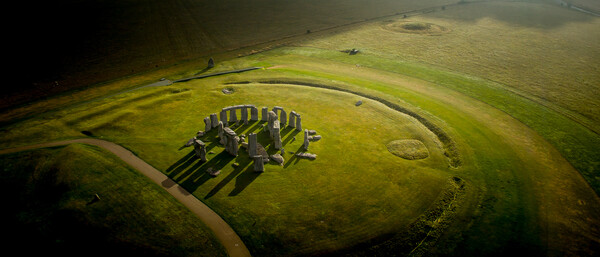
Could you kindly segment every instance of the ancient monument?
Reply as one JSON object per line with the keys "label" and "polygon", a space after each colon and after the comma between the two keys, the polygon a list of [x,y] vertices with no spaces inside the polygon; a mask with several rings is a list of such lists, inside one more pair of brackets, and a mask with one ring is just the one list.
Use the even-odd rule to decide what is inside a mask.
{"label": "ancient monument", "polygon": [[[236,105],[222,108],[219,114],[213,113],[203,119],[205,131],[199,131],[196,136],[188,141],[182,148],[192,146],[194,146],[195,154],[202,162],[206,162],[206,144],[199,140],[215,127],[218,131],[219,144],[224,147],[226,152],[233,156],[238,156],[240,144],[245,148],[249,157],[253,162],[253,168],[255,172],[265,172],[265,164],[271,160],[283,167],[285,160],[283,156],[285,152],[282,141],[281,130],[287,126],[293,128],[297,131],[303,131],[300,113],[292,111],[288,114],[283,107],[275,106],[269,111],[268,107],[262,107],[260,122],[265,122],[262,133],[268,133],[269,143],[272,143],[273,148],[279,150],[277,154],[269,155],[263,145],[258,142],[258,134],[250,132],[247,136],[248,142],[245,142],[245,135],[238,136],[235,131],[228,125],[247,125],[250,121],[254,122],[259,121],[259,112],[257,107],[253,105]],[[312,130],[304,129],[304,140],[303,147],[304,151],[308,150],[310,142],[314,142],[321,139],[321,135],[316,135],[316,131]],[[316,159],[316,154],[302,152],[295,155],[300,158]],[[214,173],[211,166],[211,175],[217,176],[220,171]],[[238,109],[241,117],[238,117]]]}

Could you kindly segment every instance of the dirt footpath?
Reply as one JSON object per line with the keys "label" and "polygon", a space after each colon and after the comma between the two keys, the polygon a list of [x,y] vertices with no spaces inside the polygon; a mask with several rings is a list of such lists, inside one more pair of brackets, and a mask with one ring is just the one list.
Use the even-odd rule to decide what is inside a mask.
{"label": "dirt footpath", "polygon": [[88,144],[101,147],[111,152],[140,172],[162,187],[201,219],[213,232],[225,248],[229,256],[251,256],[245,245],[232,228],[216,213],[186,190],[159,171],[138,157],[128,150],[114,143],[103,140],[88,138],[77,139],[52,142],[5,149],[0,149],[0,154],[4,154],[17,152],[34,149],[65,145],[76,143]]}

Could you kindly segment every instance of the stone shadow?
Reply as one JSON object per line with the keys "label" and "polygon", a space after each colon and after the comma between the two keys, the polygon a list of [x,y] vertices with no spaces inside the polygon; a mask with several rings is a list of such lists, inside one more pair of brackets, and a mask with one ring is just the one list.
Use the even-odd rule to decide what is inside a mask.
{"label": "stone shadow", "polygon": [[193,167],[189,169],[183,174],[174,180],[189,191],[189,192],[193,192],[207,181],[213,177],[207,172],[208,168],[212,168],[214,170],[220,170],[228,164],[234,157],[225,151],[222,151],[208,161],[204,163],[199,161]]}
{"label": "stone shadow", "polygon": [[[248,170],[253,170],[253,166],[251,165],[251,161],[249,157],[248,156],[243,154],[239,154],[236,158],[235,156],[235,162],[239,164],[238,165],[235,169],[216,185],[203,199],[207,199],[213,196],[217,193],[226,185],[232,180],[238,176],[244,169]],[[229,155],[228,153],[224,152],[225,154]],[[230,158],[228,162],[231,160]],[[230,157],[233,158],[233,156]]]}
{"label": "stone shadow", "polygon": [[235,188],[230,192],[228,196],[235,196],[242,192],[247,186],[253,182],[256,178],[262,174],[262,173],[258,172],[254,172],[254,165],[250,164],[252,165],[248,165],[246,169],[238,176],[236,178],[235,184]]}

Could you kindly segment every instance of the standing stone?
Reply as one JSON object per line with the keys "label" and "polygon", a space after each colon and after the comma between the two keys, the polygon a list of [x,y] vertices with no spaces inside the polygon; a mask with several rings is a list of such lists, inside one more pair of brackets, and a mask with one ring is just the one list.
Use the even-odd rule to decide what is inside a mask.
{"label": "standing stone", "polygon": [[268,130],[270,131],[270,135],[272,139],[273,138],[273,134],[272,132],[275,122],[276,124],[277,118],[277,114],[273,111],[269,111],[268,114]]}
{"label": "standing stone", "polygon": [[226,137],[225,148],[225,150],[229,153],[234,156],[237,156],[238,154],[239,147],[238,142],[239,139],[234,131],[228,127],[225,127],[223,131],[224,133],[224,137]]}
{"label": "standing stone", "polygon": [[223,109],[220,113],[220,120],[222,123],[226,125],[228,121],[227,118],[227,111]]}
{"label": "standing stone", "polygon": [[281,113],[279,118],[280,118],[281,123],[285,126],[285,125],[287,121],[287,112],[286,114],[285,110],[281,109]]}
{"label": "standing stone", "polygon": [[304,150],[308,150],[309,144],[309,138],[308,131],[306,128],[304,131],[304,145],[303,143]]}
{"label": "standing stone", "polygon": [[224,130],[224,126],[222,121],[219,121],[218,124],[218,136],[222,145],[225,145],[226,141],[225,142]]}
{"label": "standing stone", "polygon": [[296,130],[298,131],[302,131],[301,117],[302,116],[298,115],[296,117]]}
{"label": "standing stone", "polygon": [[236,122],[238,121],[236,111],[237,110],[232,108],[230,111],[229,123],[230,122]]}
{"label": "standing stone", "polygon": [[269,112],[267,107],[262,107],[262,112],[261,121],[268,121],[268,112]]}
{"label": "standing stone", "polygon": [[252,157],[254,161],[254,172],[264,172],[264,167],[263,156],[261,155],[256,155]]}
{"label": "standing stone", "polygon": [[211,115],[210,113],[211,127],[214,128],[218,126],[218,118],[216,113],[212,113]]}
{"label": "standing stone", "polygon": [[208,62],[207,67],[209,69],[214,67],[215,65],[213,58],[211,57]]}
{"label": "standing stone", "polygon": [[193,145],[194,143],[194,147],[196,155],[202,162],[206,162],[206,152],[205,143],[200,140],[196,139],[195,138]]}
{"label": "standing stone", "polygon": [[245,106],[241,108],[241,120],[245,126],[246,125],[248,124],[248,111],[246,107]]}
{"label": "standing stone", "polygon": [[295,111],[291,111],[289,119],[289,124],[287,124],[291,127],[296,127],[296,115],[297,115]]}
{"label": "standing stone", "polygon": [[279,149],[278,150],[282,148],[282,142],[280,132],[280,125],[277,121],[273,128],[273,135],[274,145],[275,149]]}
{"label": "standing stone", "polygon": [[253,133],[249,133],[251,134],[248,134],[248,150],[249,156],[253,156],[257,155],[257,134]]}
{"label": "standing stone", "polygon": [[205,132],[209,132],[210,131],[212,127],[211,125],[211,121],[209,117],[205,117],[204,119],[205,127]]}
{"label": "standing stone", "polygon": [[258,109],[254,106],[249,107],[252,109],[250,109],[251,115],[250,120],[253,121],[258,121]]}

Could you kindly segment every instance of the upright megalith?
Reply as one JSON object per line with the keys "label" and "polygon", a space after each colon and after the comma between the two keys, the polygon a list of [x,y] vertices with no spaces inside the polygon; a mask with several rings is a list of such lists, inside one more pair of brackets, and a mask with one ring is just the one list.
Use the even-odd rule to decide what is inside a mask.
{"label": "upright megalith", "polygon": [[279,117],[280,121],[282,124],[286,124],[287,120],[287,114],[283,108],[278,106],[274,106],[276,107],[273,107],[272,111],[275,112],[276,115],[279,110]]}
{"label": "upright megalith", "polygon": [[269,111],[268,113],[268,117],[267,122],[268,130],[270,133],[270,137],[273,138],[273,128],[275,123],[276,123],[278,119],[277,114],[273,111]]}
{"label": "upright megalith", "polygon": [[209,117],[205,117],[204,119],[205,127],[205,132],[209,132],[211,129],[212,128],[211,123],[211,119]]}
{"label": "upright megalith", "polygon": [[214,128],[216,128],[218,125],[218,118],[216,113],[211,113],[213,114],[210,114],[211,127]]}
{"label": "upright megalith", "polygon": [[225,145],[226,141],[224,134],[224,125],[222,121],[219,121],[218,124],[217,129],[218,127],[218,136],[222,145]]}
{"label": "upright megalith", "polygon": [[225,140],[225,150],[229,153],[234,156],[237,156],[238,154],[239,147],[238,142],[239,139],[236,134],[231,128],[227,127],[223,128],[223,132]]}
{"label": "upright megalith", "polygon": [[236,109],[235,108],[231,108],[229,117],[229,122],[237,122],[238,120],[236,112]]}
{"label": "upright megalith", "polygon": [[239,109],[241,109],[241,120],[245,126],[246,125],[248,124],[248,110],[246,106],[243,106]]}
{"label": "upright megalith", "polygon": [[214,59],[211,57],[208,61],[207,68],[209,69],[214,67],[215,66]]}
{"label": "upright megalith", "polygon": [[278,150],[282,148],[282,142],[280,132],[280,125],[277,119],[272,129],[272,137],[274,144],[275,149],[279,149]]}
{"label": "upright megalith", "polygon": [[227,116],[227,110],[223,109],[222,109],[220,113],[220,120],[223,124],[227,125],[228,121]]}
{"label": "upright megalith", "polygon": [[285,110],[282,109],[280,115],[279,120],[280,118],[280,121],[284,126],[287,122],[287,115],[285,111]]}
{"label": "upright megalith", "polygon": [[264,172],[264,167],[263,156],[261,155],[254,155],[256,156],[252,156],[252,157],[254,161],[254,172]]}
{"label": "upright megalith", "polygon": [[258,144],[257,138],[257,134],[253,133],[249,133],[248,136],[248,150],[249,156],[253,156],[257,155],[257,142]]}
{"label": "upright megalith", "polygon": [[206,156],[206,147],[205,143],[198,139],[194,139],[194,141],[193,143],[196,156],[197,157],[203,162],[205,162],[207,161]]}
{"label": "upright megalith", "polygon": [[250,119],[252,121],[258,121],[258,110],[255,106],[251,106],[250,109],[251,116]]}
{"label": "upright megalith", "polygon": [[304,132],[304,141],[303,146],[304,150],[308,150],[309,146],[309,133],[307,129],[305,129]]}
{"label": "upright megalith", "polygon": [[262,107],[261,120],[262,121],[266,121],[264,122],[268,121],[268,107]]}
{"label": "upright megalith", "polygon": [[297,113],[295,111],[291,111],[290,113],[288,126],[293,127],[295,128],[296,126],[296,119]]}
{"label": "upright megalith", "polygon": [[302,131],[302,128],[301,117],[302,116],[298,115],[296,117],[296,130],[298,131]]}

